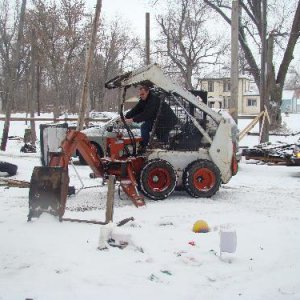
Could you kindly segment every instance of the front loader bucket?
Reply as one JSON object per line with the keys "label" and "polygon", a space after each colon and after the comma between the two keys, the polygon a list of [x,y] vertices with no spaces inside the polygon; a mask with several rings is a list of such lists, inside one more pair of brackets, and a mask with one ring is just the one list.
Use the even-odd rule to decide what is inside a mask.
{"label": "front loader bucket", "polygon": [[28,221],[30,221],[32,217],[39,217],[43,212],[47,212],[56,216],[62,217],[64,213],[65,209],[66,199],[67,198],[69,181],[68,171],[60,167],[35,167],[33,171],[30,183],[29,196],[29,208]]}

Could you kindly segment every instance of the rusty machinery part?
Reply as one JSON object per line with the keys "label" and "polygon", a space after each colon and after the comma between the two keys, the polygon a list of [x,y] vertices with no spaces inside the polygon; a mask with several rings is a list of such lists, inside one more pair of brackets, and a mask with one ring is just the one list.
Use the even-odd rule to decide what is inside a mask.
{"label": "rusty machinery part", "polygon": [[[121,141],[120,139],[112,138],[107,138],[107,152],[109,153],[109,157],[113,160],[124,159],[122,160],[127,159],[127,155],[121,154],[128,145],[132,145],[132,140],[129,138],[121,138]],[[136,139],[135,137],[135,143],[137,142],[141,142],[142,138],[141,137],[137,137]]]}
{"label": "rusty machinery part", "polygon": [[138,191],[138,187],[137,178],[141,177],[140,176],[140,173],[142,169],[145,164],[145,157],[141,156],[136,157],[128,159],[126,162],[126,168],[121,169],[123,176],[121,173],[120,180],[120,185],[125,193],[129,196],[131,200],[135,205],[137,207],[145,205],[144,198],[140,195]]}
{"label": "rusty machinery part", "polygon": [[[96,143],[92,141],[89,142],[95,147],[100,158],[104,157],[104,152],[100,145],[99,145]],[[87,165],[87,163],[82,156],[80,152],[77,153],[79,160],[80,164],[83,165]]]}
{"label": "rusty machinery part", "polygon": [[204,198],[213,196],[219,189],[221,182],[221,177],[220,172],[216,165],[212,162],[208,160],[197,160],[188,165],[184,171],[183,176],[183,184],[187,192],[193,197],[197,198],[202,197]]}
{"label": "rusty machinery part", "polygon": [[30,183],[29,196],[29,208],[28,221],[30,221],[32,217],[39,217],[43,212],[47,212],[56,216],[62,217],[64,213],[68,190],[69,181],[68,170],[61,167],[35,167],[33,171]]}
{"label": "rusty machinery part", "polygon": [[177,178],[176,172],[170,163],[164,160],[160,159],[154,159],[149,161],[144,167],[141,172],[140,179],[140,183],[141,189],[146,196],[154,200],[162,200],[168,197],[174,190],[176,186]]}
{"label": "rusty machinery part", "polygon": [[100,158],[94,145],[92,145],[83,133],[73,130],[69,130],[61,144],[61,152],[51,153],[51,157],[49,162],[49,166],[41,167],[35,167],[32,174],[29,192],[29,211],[28,220],[30,221],[32,217],[39,217],[41,213],[48,212],[59,217],[61,219],[64,214],[65,210],[67,196],[70,190],[69,183],[68,168],[71,156],[76,150],[81,153],[82,156],[91,168],[95,176],[105,178],[109,175],[115,175],[124,191],[130,198],[137,207],[145,204],[137,189],[137,184],[136,179],[139,175],[141,170],[145,163],[145,157],[133,157],[119,156],[125,146],[131,143],[130,139],[126,138],[122,140],[122,143],[118,143],[115,139],[110,140],[111,157]]}
{"label": "rusty machinery part", "polygon": [[52,153],[50,161],[48,166],[52,166],[56,167],[59,166],[67,169],[70,160],[73,152],[74,153],[77,149],[87,163],[92,169],[96,176],[102,177],[103,171],[100,157],[98,154],[96,147],[92,144],[90,142],[84,133],[77,131],[73,130],[69,130],[64,140],[61,145],[61,152],[57,153]]}
{"label": "rusty machinery part", "polygon": [[238,170],[238,161],[236,155],[237,150],[236,143],[233,143],[233,151],[232,160],[231,164],[232,176],[235,176],[237,174]]}

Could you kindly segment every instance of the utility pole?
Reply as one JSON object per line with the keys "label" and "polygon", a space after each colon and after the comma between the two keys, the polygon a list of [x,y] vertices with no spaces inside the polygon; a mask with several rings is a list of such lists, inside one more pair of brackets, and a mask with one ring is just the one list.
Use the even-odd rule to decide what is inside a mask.
{"label": "utility pole", "polygon": [[232,3],[231,27],[231,69],[230,96],[231,94],[229,105],[229,112],[237,124],[238,122],[238,103],[239,81],[239,71],[238,58],[239,46],[238,42],[239,30],[239,0],[233,0]]}
{"label": "utility pole", "polygon": [[93,22],[92,31],[89,47],[87,53],[86,65],[85,70],[85,74],[84,79],[81,99],[79,113],[77,126],[77,130],[79,131],[83,129],[84,121],[86,113],[87,107],[88,93],[90,77],[91,77],[92,63],[96,42],[96,38],[99,21],[102,4],[102,0],[97,0],[97,2],[95,14]]}
{"label": "utility pole", "polygon": [[14,52],[13,50],[12,61],[12,70],[10,74],[10,82],[8,90],[9,92],[7,100],[6,108],[6,112],[4,125],[1,144],[1,150],[4,151],[6,150],[7,143],[10,124],[10,121],[12,106],[15,100],[16,95],[17,91],[17,82],[18,78],[17,78],[19,67],[21,52],[21,47],[23,39],[23,31],[25,15],[26,4],[26,0],[23,0],[21,8],[18,29],[18,33],[16,47]]}
{"label": "utility pole", "polygon": [[[268,39],[267,38],[266,63],[266,74],[265,101],[265,106],[269,111],[270,94],[270,90],[272,86],[272,80],[274,77],[272,76],[273,72],[273,62],[274,42],[274,34],[270,32]],[[265,142],[269,141],[269,122],[266,120],[264,125],[263,134],[265,134]]]}
{"label": "utility pole", "polygon": [[145,33],[145,41],[146,39],[145,45],[145,49],[146,55],[145,64],[148,65],[151,63],[150,58],[150,13],[147,12],[146,15]]}
{"label": "utility pole", "polygon": [[31,87],[29,101],[29,108],[31,120],[30,121],[31,137],[31,141],[32,145],[35,145],[36,139],[36,133],[34,117],[35,111],[35,102],[36,88],[35,90],[36,82],[36,71],[35,73],[36,67],[36,34],[35,29],[32,29],[31,44]]}
{"label": "utility pole", "polygon": [[[268,107],[267,91],[266,87],[267,79],[267,66],[266,68],[267,60],[267,43],[266,39],[267,25],[267,0],[262,0],[261,5],[262,3],[261,10],[261,25],[262,23],[261,38],[262,47],[261,50],[261,63],[260,86],[260,112],[264,111],[265,110],[265,106]],[[259,127],[261,134],[260,144],[261,143],[268,142],[269,140],[269,136],[268,127],[265,123],[264,125],[263,119],[260,119]]]}

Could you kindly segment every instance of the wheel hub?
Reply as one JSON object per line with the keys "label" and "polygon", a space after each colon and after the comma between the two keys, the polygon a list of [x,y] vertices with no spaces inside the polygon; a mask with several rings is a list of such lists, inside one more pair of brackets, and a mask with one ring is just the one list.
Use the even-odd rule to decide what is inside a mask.
{"label": "wheel hub", "polygon": [[168,171],[163,168],[153,168],[155,169],[151,170],[149,175],[148,182],[149,187],[154,191],[158,191],[159,192],[163,191],[169,187],[170,185],[170,176],[168,172]]}
{"label": "wheel hub", "polygon": [[155,184],[156,183],[159,181],[159,177],[157,176],[153,176],[152,180]]}
{"label": "wheel hub", "polygon": [[201,176],[200,175],[197,179],[197,180],[200,184],[203,180],[203,177]]}
{"label": "wheel hub", "polygon": [[194,175],[194,185],[197,189],[206,191],[210,189],[214,186],[216,178],[213,172],[207,168],[201,168],[196,171]]}

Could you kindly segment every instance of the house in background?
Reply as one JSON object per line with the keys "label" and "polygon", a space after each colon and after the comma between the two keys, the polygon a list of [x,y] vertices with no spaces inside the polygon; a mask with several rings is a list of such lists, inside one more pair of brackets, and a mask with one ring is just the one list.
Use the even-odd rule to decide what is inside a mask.
{"label": "house in background", "polygon": [[[213,108],[220,108],[229,109],[229,102],[231,98],[231,92],[230,77],[224,77],[222,78],[207,78],[199,79],[198,83],[199,88],[203,90],[208,92],[208,105]],[[259,114],[260,110],[260,99],[258,90],[255,84],[251,81],[249,77],[243,76],[239,77],[238,92],[238,114],[243,115],[255,115]]]}
{"label": "house in background", "polygon": [[[209,107],[217,109],[219,108],[224,109],[228,109],[231,96],[231,91],[230,78],[228,77],[218,78],[207,78],[199,79],[197,88],[208,92],[207,103]],[[238,97],[238,114],[246,116],[257,116],[260,112],[260,98],[259,91],[255,83],[247,76],[242,76],[239,78]],[[283,90],[282,100],[282,104],[281,108],[282,112],[300,113],[300,89],[293,90]],[[128,90],[124,109],[126,110],[130,109],[137,103],[139,99],[137,96],[138,92],[137,88],[132,87]]]}
{"label": "house in background", "polygon": [[282,96],[282,100],[281,111],[284,112],[292,113],[296,113],[300,112],[300,89],[297,89],[293,90],[283,90]]}
{"label": "house in background", "polygon": [[249,89],[248,91],[245,91],[242,97],[242,105],[239,109],[239,114],[248,115],[258,115],[260,112],[260,96],[259,91],[255,83],[254,82],[250,82]]}

